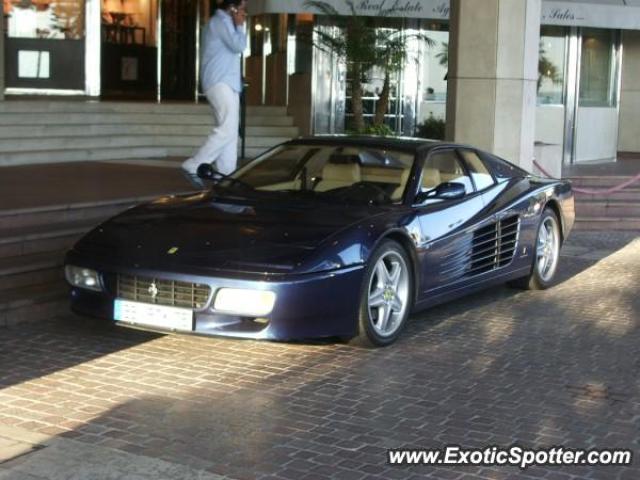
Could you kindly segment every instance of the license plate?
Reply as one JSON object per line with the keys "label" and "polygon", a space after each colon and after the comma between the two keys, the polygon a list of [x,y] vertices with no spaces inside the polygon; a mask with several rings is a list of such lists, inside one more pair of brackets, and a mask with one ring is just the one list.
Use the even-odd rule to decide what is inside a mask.
{"label": "license plate", "polygon": [[114,316],[115,320],[145,326],[156,327],[164,329],[193,331],[193,311],[189,309],[167,306],[148,304],[119,299],[116,299],[114,305]]}

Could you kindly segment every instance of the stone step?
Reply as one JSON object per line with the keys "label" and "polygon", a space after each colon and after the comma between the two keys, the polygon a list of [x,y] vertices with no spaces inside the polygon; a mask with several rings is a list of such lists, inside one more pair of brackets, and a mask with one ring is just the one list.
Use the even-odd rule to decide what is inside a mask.
{"label": "stone step", "polygon": [[[147,147],[131,147],[95,149],[85,149],[41,151],[34,151],[8,152],[0,153],[0,167],[7,166],[29,165],[87,161],[98,161],[140,159],[172,157],[181,157],[186,158],[191,156],[202,143],[195,143],[191,146]],[[259,139],[254,142],[247,142],[245,153],[245,158],[253,158],[276,145],[280,140],[272,144]],[[263,147],[251,143],[259,144],[264,143]],[[238,148],[240,154],[240,145]]]}
{"label": "stone step", "polygon": [[98,135],[94,136],[59,137],[47,138],[41,138],[36,141],[32,138],[12,139],[0,139],[0,162],[4,155],[24,151],[32,152],[66,150],[93,150],[95,154],[99,150],[128,147],[135,148],[160,148],[170,146],[195,146],[202,140],[202,136],[181,135],[177,136],[131,135]]}
{"label": "stone step", "polygon": [[[47,138],[42,138],[35,142],[33,138],[9,139],[0,137],[0,164],[5,155],[24,151],[33,152],[47,152],[59,150],[92,150],[94,154],[106,149],[135,148],[191,147],[195,148],[202,145],[206,137],[205,135],[164,135],[160,136],[152,135],[98,135],[94,136],[59,137]],[[289,137],[267,136],[247,136],[246,141],[246,146],[253,147],[272,146],[290,139]]]}
{"label": "stone step", "polygon": [[627,188],[616,192],[604,194],[587,194],[576,192],[575,194],[576,202],[587,201],[629,201],[640,202],[640,188],[627,187]]}
{"label": "stone step", "polygon": [[272,147],[249,147],[245,148],[245,158],[248,159],[252,159],[257,157],[267,151],[267,150]]}
{"label": "stone step", "polygon": [[255,115],[266,116],[287,116],[287,107],[281,106],[248,106],[246,109],[246,115],[249,116]]}
{"label": "stone step", "polygon": [[63,280],[59,280],[42,284],[0,291],[0,327],[10,327],[27,322],[36,322],[50,319],[56,316],[67,314],[69,310],[69,290]]}
{"label": "stone step", "polygon": [[[134,197],[95,202],[58,205],[50,205],[42,207],[0,210],[0,225],[4,231],[23,229],[46,227],[50,225],[72,224],[87,225],[94,223],[96,224],[105,219],[115,215],[132,206],[152,200],[159,196]],[[173,192],[177,194],[182,192]]]}
{"label": "stone step", "polygon": [[[632,178],[631,176],[582,176],[580,177],[574,177],[569,179],[574,187],[601,189],[609,188],[620,184]],[[640,182],[637,182],[634,187],[640,187]]]}
{"label": "stone step", "polygon": [[99,223],[103,219],[98,219],[88,222],[68,222],[60,224],[51,224],[8,229],[0,229],[0,258],[16,257],[38,253],[62,251],[70,248],[77,239]]}
{"label": "stone step", "polygon": [[112,160],[134,158],[155,158],[164,157],[172,155],[186,157],[191,155],[194,150],[193,147],[170,148],[157,146],[159,147],[135,147],[107,148],[99,150],[89,149],[66,149],[62,150],[5,152],[0,153],[0,167],[5,166],[11,166],[70,162],[87,161]]}
{"label": "stone step", "polygon": [[[17,101],[9,100],[0,105],[0,166],[33,165],[66,162],[177,157],[190,157],[204,142],[214,122],[208,104],[193,105],[185,104],[159,104],[136,102],[99,102],[57,101]],[[247,126],[244,157],[251,158],[276,145],[299,135],[299,131],[293,124],[293,118],[288,116],[286,107],[263,106],[247,107]]]}
{"label": "stone step", "polygon": [[576,231],[631,231],[640,232],[640,218],[625,218],[603,217],[592,217],[588,218],[576,218],[576,222],[574,227]]}
{"label": "stone step", "polygon": [[0,113],[68,113],[85,112],[108,113],[138,113],[142,112],[159,113],[208,113],[210,108],[206,102],[198,103],[170,103],[138,102],[98,101],[33,100],[16,100],[10,99],[0,104]]}
{"label": "stone step", "polygon": [[[38,164],[95,161],[139,160],[164,158],[168,157],[176,157],[189,158],[195,151],[196,147],[182,147],[150,148],[110,149],[100,151],[78,150],[74,151],[66,150],[50,152],[28,152],[19,152],[4,156],[0,155],[0,167],[5,166],[34,165]],[[272,146],[263,147],[246,147],[245,152],[245,158],[254,158]]]}
{"label": "stone step", "polygon": [[246,134],[247,138],[277,137],[290,139],[298,137],[300,134],[298,127],[292,126],[253,126],[247,125],[246,130]]}
{"label": "stone step", "polygon": [[245,142],[246,146],[252,148],[270,148],[281,143],[288,141],[292,138],[288,137],[272,136],[248,136]]}
{"label": "stone step", "polygon": [[[11,113],[15,114],[22,113],[80,113],[84,112],[107,113],[122,113],[126,114],[137,113],[178,114],[185,113],[210,114],[210,107],[205,101],[198,104],[182,103],[123,102],[114,102],[110,101],[100,102],[89,101],[33,100],[9,100],[0,104],[0,113]],[[287,108],[282,106],[247,106],[247,114],[258,115],[287,115]]]}
{"label": "stone step", "polygon": [[[79,125],[83,126],[92,125],[102,125],[106,124],[117,125],[147,124],[182,125],[210,125],[212,121],[211,113],[197,114],[168,114],[136,113],[124,114],[123,113],[105,113],[22,113],[0,114],[0,126],[23,126],[29,131],[33,126],[42,125]],[[246,122],[248,126],[293,126],[293,118],[288,116],[268,115],[263,112],[247,113]]]}
{"label": "stone step", "polygon": [[294,126],[294,121],[293,117],[287,116],[278,116],[248,115],[246,118],[246,126]]}
{"label": "stone step", "polygon": [[[82,125],[65,125],[36,125],[28,129],[21,126],[5,126],[0,129],[0,139],[10,140],[27,139],[33,144],[34,138],[42,138],[45,143],[50,138],[77,138],[99,136],[135,136],[140,135],[169,136],[196,136],[203,138],[209,134],[214,124],[200,125],[194,125],[142,124],[104,124]],[[298,128],[293,126],[247,126],[246,132],[248,137],[259,136],[284,137],[292,138],[299,135]]]}
{"label": "stone step", "polygon": [[15,289],[58,281],[63,278],[62,265],[65,251],[59,251],[57,252],[49,252],[5,258],[0,258],[0,291],[4,290]]}
{"label": "stone step", "polygon": [[626,201],[576,201],[575,205],[576,215],[578,218],[599,217],[606,217],[610,216],[614,218],[624,218],[628,217],[635,218],[640,218],[640,202]]}
{"label": "stone step", "polygon": [[72,125],[115,124],[157,124],[208,125],[211,121],[211,114],[169,114],[135,113],[126,114],[118,113],[63,113],[33,113],[0,114],[0,125],[16,125],[30,127],[34,125],[57,125],[61,124]]}

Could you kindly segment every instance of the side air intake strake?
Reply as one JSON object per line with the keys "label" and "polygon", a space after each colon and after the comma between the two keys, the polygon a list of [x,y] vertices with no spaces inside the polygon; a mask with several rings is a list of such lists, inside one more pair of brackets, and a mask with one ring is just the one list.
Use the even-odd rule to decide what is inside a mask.
{"label": "side air intake strake", "polygon": [[[447,280],[453,280],[457,278],[472,276],[504,267],[510,264],[515,254],[518,240],[520,221],[516,214],[485,226],[475,231],[472,235],[461,238],[454,244],[450,246],[451,251],[442,266],[441,278]],[[460,243],[466,243],[463,247]]]}
{"label": "side air intake strake", "polygon": [[519,216],[512,216],[482,228],[475,232],[472,244],[471,261],[470,269],[467,271],[467,275],[472,275],[489,271],[506,266],[512,261],[516,250],[519,230]]}

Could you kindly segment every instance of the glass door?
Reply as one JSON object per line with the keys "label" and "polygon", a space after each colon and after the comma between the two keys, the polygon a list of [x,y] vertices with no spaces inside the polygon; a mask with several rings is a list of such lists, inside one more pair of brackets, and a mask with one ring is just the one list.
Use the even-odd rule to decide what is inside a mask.
{"label": "glass door", "polygon": [[616,30],[584,28],[579,31],[577,44],[578,52],[578,67],[576,87],[575,132],[572,161],[575,163],[590,161],[614,161],[617,155],[619,110],[620,46],[620,32]]}

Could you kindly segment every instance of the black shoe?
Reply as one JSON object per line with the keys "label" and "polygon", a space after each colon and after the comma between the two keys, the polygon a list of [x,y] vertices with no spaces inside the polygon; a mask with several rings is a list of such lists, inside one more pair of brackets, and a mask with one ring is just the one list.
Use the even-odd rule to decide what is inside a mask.
{"label": "black shoe", "polygon": [[209,189],[205,183],[197,174],[193,174],[188,172],[183,169],[180,169],[185,179],[196,189],[200,190],[204,190]]}

